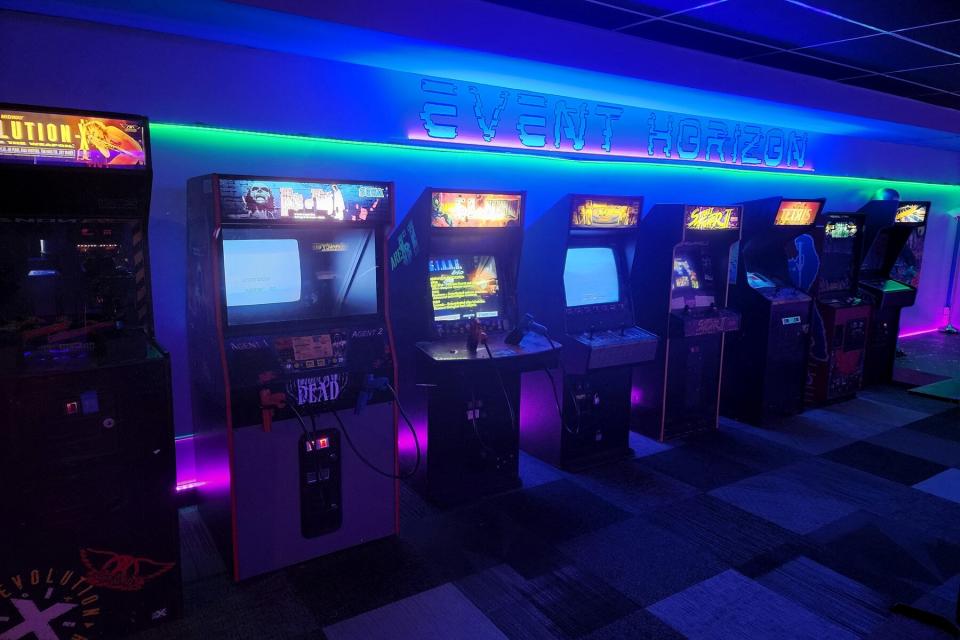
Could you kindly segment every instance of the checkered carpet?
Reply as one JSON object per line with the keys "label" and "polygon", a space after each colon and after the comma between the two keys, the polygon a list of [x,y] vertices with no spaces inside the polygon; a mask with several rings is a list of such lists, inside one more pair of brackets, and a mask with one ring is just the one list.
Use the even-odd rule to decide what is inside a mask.
{"label": "checkered carpet", "polygon": [[234,586],[227,578],[194,511],[183,511],[186,580],[186,616],[138,638],[326,638],[330,640],[598,639],[916,639],[948,637],[938,631],[889,613],[891,604],[904,601],[952,616],[960,577],[960,408],[891,387],[865,391],[856,400],[804,413],[777,426],[760,429],[724,420],[722,429],[664,446],[634,435],[637,458],[575,475],[563,473],[525,455],[521,463],[525,488],[453,510],[439,511],[405,489],[402,501],[402,535]]}

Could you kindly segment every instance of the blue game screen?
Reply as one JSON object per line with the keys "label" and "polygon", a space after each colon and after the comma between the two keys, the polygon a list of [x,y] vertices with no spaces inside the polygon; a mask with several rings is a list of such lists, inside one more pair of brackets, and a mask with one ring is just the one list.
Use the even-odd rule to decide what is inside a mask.
{"label": "blue game screen", "polygon": [[575,307],[598,304],[608,304],[618,302],[620,298],[619,281],[616,259],[612,247],[572,247],[567,250],[564,272],[564,285],[567,307]]}

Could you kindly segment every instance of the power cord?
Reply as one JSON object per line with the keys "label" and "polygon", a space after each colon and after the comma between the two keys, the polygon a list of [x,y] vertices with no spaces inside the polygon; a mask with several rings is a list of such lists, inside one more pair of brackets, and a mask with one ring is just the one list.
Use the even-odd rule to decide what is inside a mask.
{"label": "power cord", "polygon": [[[351,449],[361,462],[373,471],[382,476],[397,480],[405,480],[414,476],[419,469],[422,458],[422,451],[416,431],[400,402],[397,392],[389,382],[385,380],[383,387],[389,389],[396,403],[400,414],[406,423],[412,435],[416,451],[416,458],[414,466],[409,472],[397,474],[380,469],[366,458],[355,445],[350,436],[349,431],[336,410],[331,411]],[[372,377],[368,376],[368,382]],[[364,390],[368,392],[372,390]]]}

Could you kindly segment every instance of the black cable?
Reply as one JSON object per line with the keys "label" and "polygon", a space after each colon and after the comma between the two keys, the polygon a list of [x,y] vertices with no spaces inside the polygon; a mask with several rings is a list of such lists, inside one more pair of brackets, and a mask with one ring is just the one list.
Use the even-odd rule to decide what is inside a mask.
{"label": "black cable", "polygon": [[[562,408],[560,408],[560,416],[561,424],[565,430],[572,435],[579,435],[582,429],[582,416],[578,400],[572,388],[570,388],[569,393],[577,419],[577,427],[574,431],[569,428],[563,415]],[[564,388],[567,388],[567,381],[568,377],[561,357],[557,355],[557,359],[558,365],[561,371]],[[552,351],[555,355],[557,350],[553,339],[548,334],[545,339],[547,339]],[[553,386],[553,379],[546,366],[544,368]],[[559,399],[556,396],[556,391],[554,386],[554,394],[558,407],[560,407]]]}
{"label": "black cable", "polygon": [[287,393],[287,406],[292,410],[296,417],[300,425],[303,432],[303,435],[309,437],[308,431],[305,423],[302,416],[296,408],[293,401],[292,397]]}
{"label": "black cable", "polygon": [[390,390],[397,404],[399,412],[404,419],[413,437],[416,450],[416,459],[414,467],[408,472],[399,474],[389,473],[384,471],[377,467],[364,456],[355,445],[351,438],[348,430],[336,410],[331,411],[346,439],[348,444],[356,456],[369,468],[380,475],[391,479],[400,480],[405,480],[414,476],[417,472],[421,463],[422,453],[418,437],[415,429],[399,401],[398,395],[392,385],[387,383],[386,387]]}
{"label": "black cable", "polygon": [[[519,424],[514,409],[498,366],[494,365],[494,369],[507,405],[511,418],[511,429],[519,433]],[[490,360],[493,361],[494,357],[486,341],[484,339],[483,344]]]}

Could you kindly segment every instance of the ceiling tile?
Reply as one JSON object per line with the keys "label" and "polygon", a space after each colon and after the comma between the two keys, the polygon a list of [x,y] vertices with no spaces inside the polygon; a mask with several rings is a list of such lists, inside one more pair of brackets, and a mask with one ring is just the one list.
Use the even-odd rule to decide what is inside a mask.
{"label": "ceiling tile", "polygon": [[[899,32],[900,35],[949,51],[960,54],[960,20],[944,24]],[[956,0],[959,5],[960,0]]]}
{"label": "ceiling tile", "polygon": [[673,17],[673,21],[709,28],[785,48],[799,47],[868,35],[875,32],[868,29],[809,10],[782,0],[732,0],[724,3],[710,6]]}
{"label": "ceiling tile", "polygon": [[938,67],[916,70],[893,74],[896,77],[923,83],[937,88],[941,90],[953,92],[960,91],[960,62],[954,64]]}
{"label": "ceiling tile", "polygon": [[855,76],[862,75],[864,71],[851,67],[811,58],[797,53],[780,52],[758,56],[748,60],[750,62],[833,80]]}
{"label": "ceiling tile", "polygon": [[[621,0],[621,4],[632,7],[641,12],[653,15],[660,16],[688,11],[712,0]],[[724,3],[729,2],[734,0],[719,0]]]}
{"label": "ceiling tile", "polygon": [[623,31],[625,33],[660,42],[735,58],[747,57],[772,52],[772,48],[758,44],[741,41],[731,37],[709,33],[682,25],[663,20],[659,20],[632,27]]}
{"label": "ceiling tile", "polygon": [[930,93],[931,89],[927,88],[885,76],[879,75],[853,78],[842,81],[843,83],[891,94],[906,97],[916,97],[921,95]]}
{"label": "ceiling tile", "polygon": [[488,0],[494,3],[586,25],[606,29],[614,29],[643,19],[648,16],[639,15],[633,10],[625,11],[615,7],[621,4],[627,7],[630,3],[625,0],[619,2],[615,0],[603,0],[606,6],[587,2],[583,0]]}
{"label": "ceiling tile", "polygon": [[941,106],[947,107],[960,110],[960,96],[954,94],[941,93],[941,94],[926,95],[917,99]]}
{"label": "ceiling tile", "polygon": [[887,72],[957,62],[957,58],[887,35],[874,36],[845,42],[829,44],[811,48],[805,51],[811,54],[836,62],[845,63],[879,72]]}
{"label": "ceiling tile", "polygon": [[881,29],[890,30],[919,26],[952,19],[960,19],[960,0],[923,0],[919,1],[899,0],[802,0],[802,4],[843,16]]}

